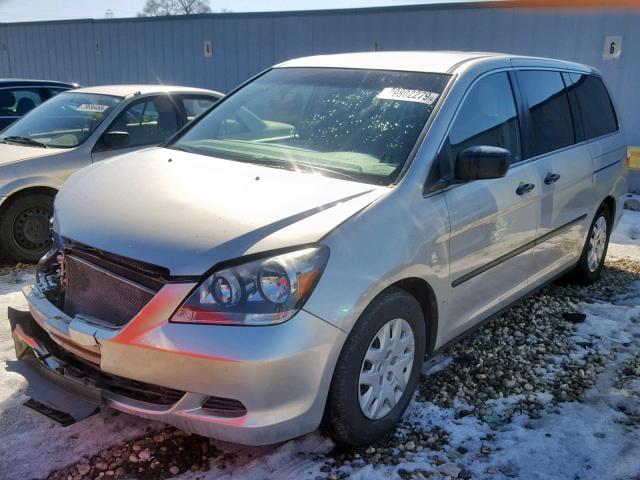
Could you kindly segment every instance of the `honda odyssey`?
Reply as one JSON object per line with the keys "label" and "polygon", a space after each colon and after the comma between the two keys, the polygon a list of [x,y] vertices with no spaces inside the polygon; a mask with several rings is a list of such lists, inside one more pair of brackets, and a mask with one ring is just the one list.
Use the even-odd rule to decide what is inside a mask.
{"label": "honda odyssey", "polygon": [[627,173],[625,139],[610,97],[599,73],[590,67],[562,61],[499,54],[440,52],[377,52],[300,58],[275,66],[245,83],[160,147],[113,158],[74,173],[55,199],[54,248],[41,260],[35,284],[24,290],[31,312],[10,312],[18,356],[50,372],[49,381],[73,385],[102,404],[208,436],[244,444],[267,444],[295,437],[322,426],[338,444],[368,444],[393,430],[413,396],[424,359],[538,287],[566,273],[582,284],[597,281],[603,267],[609,236],[621,214]]}

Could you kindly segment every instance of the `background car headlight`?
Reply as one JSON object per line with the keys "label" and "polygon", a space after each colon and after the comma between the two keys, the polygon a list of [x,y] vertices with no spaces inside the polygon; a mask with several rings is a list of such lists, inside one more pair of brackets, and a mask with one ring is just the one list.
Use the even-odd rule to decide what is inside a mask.
{"label": "background car headlight", "polygon": [[245,325],[266,325],[284,322],[292,317],[302,306],[313,290],[327,262],[329,254],[328,248],[324,246],[315,246],[234,265],[217,270],[202,282],[171,318],[171,322],[188,323]]}

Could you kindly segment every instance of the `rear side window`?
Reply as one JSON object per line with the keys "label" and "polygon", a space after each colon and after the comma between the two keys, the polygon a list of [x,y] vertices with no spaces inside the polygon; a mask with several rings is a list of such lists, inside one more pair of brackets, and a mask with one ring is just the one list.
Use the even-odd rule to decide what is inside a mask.
{"label": "rear side window", "polygon": [[43,102],[39,89],[35,88],[16,88],[14,89],[4,89],[0,90],[0,116],[13,117],[21,117]]}
{"label": "rear side window", "polygon": [[504,148],[511,151],[513,163],[522,160],[518,117],[510,82],[508,75],[503,72],[490,75],[479,80],[471,89],[464,100],[451,127],[438,159],[442,177],[446,177],[451,170],[457,156],[462,150],[474,146],[490,146]]}
{"label": "rear side window", "polygon": [[518,78],[521,90],[529,112],[529,121],[531,137],[529,157],[540,155],[569,146],[575,143],[573,125],[568,97],[561,74],[554,71],[518,71]]}
{"label": "rear side window", "polygon": [[189,122],[199,115],[205,111],[212,105],[216,102],[216,99],[209,97],[182,97],[181,99],[184,110],[186,117],[186,122]]}
{"label": "rear side window", "polygon": [[569,89],[574,91],[575,93],[586,139],[591,139],[614,132],[618,130],[618,124],[611,100],[604,85],[603,81],[599,78],[594,76],[583,74],[571,73],[569,76],[571,83]]}

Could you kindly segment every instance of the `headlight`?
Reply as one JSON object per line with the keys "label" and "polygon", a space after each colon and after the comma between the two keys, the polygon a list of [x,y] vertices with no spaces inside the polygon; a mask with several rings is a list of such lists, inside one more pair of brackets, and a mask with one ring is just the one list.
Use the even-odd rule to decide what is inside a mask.
{"label": "headlight", "polygon": [[311,293],[320,277],[328,259],[328,248],[324,246],[316,246],[238,264],[217,270],[202,282],[171,318],[171,322],[190,323],[244,325],[264,325],[280,323],[289,319],[300,309]]}

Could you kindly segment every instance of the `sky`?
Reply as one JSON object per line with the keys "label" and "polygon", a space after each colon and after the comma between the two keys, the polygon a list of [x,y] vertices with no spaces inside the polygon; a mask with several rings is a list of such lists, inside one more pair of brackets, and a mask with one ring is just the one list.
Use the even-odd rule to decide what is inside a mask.
{"label": "sky", "polygon": [[[87,0],[0,0],[0,22],[12,22],[46,20],[58,20],[76,18],[104,18],[107,10],[113,11],[113,17],[135,17],[142,9],[146,0],[103,0],[99,1]],[[296,10],[367,7],[413,4],[456,2],[460,0],[309,0],[210,0],[210,6],[215,11],[229,9],[235,12],[258,11]]]}

